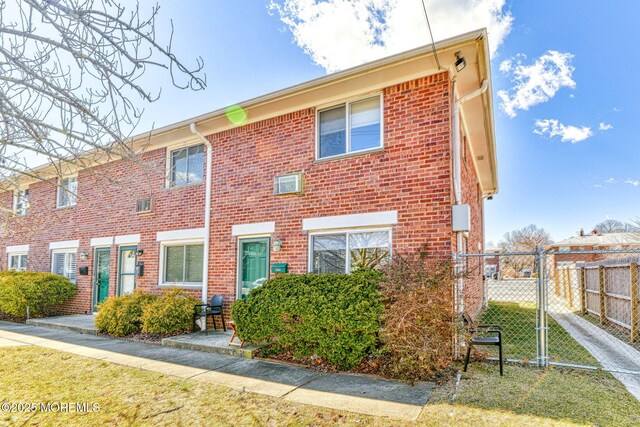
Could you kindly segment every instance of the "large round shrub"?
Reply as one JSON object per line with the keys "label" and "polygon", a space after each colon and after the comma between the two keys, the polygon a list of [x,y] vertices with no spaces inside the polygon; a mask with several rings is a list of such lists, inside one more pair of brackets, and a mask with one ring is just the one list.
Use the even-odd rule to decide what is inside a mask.
{"label": "large round shrub", "polygon": [[186,294],[180,290],[171,290],[150,304],[144,307],[142,319],[142,331],[146,333],[159,334],[174,334],[191,331],[192,326],[194,306],[201,303],[201,301]]}
{"label": "large round shrub", "polygon": [[113,296],[108,298],[98,306],[98,313],[95,319],[95,325],[98,330],[119,337],[129,335],[135,333],[140,332],[142,325],[143,310],[145,306],[150,304],[159,297],[154,294],[150,294],[137,291],[131,294],[120,296]]}
{"label": "large round shrub", "polygon": [[232,309],[232,316],[236,324],[240,338],[248,342],[266,344],[262,351],[265,355],[290,353],[297,357],[319,356],[340,369],[350,369],[356,366],[369,354],[375,352],[383,307],[378,289],[379,273],[362,271],[351,274],[284,274],[268,280],[264,285],[251,291],[247,300],[236,301]]}
{"label": "large round shrub", "polygon": [[5,271],[0,273],[0,311],[15,317],[26,317],[28,308],[30,317],[39,317],[49,315],[55,307],[73,297],[77,291],[77,287],[68,279],[51,273]]}

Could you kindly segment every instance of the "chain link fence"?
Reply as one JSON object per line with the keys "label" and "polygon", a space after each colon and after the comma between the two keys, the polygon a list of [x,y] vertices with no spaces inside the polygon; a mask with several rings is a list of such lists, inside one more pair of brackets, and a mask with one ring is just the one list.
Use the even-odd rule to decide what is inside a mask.
{"label": "chain link fence", "polygon": [[[462,309],[478,319],[480,323],[498,324],[503,328],[504,356],[508,361],[541,366],[554,365],[585,369],[608,371],[622,381],[640,399],[640,298],[638,266],[640,262],[640,250],[580,251],[497,252],[480,254],[460,254],[458,258],[471,280],[471,287],[466,282],[462,291]],[[474,279],[482,272],[483,281],[479,291]],[[497,358],[497,352],[490,357]]]}

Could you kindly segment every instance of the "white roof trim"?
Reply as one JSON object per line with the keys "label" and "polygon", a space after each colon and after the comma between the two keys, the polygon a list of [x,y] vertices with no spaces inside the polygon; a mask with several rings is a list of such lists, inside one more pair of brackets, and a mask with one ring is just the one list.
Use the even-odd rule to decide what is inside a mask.
{"label": "white roof trim", "polygon": [[255,223],[234,225],[232,227],[232,236],[250,235],[265,234],[270,234],[275,232],[275,222],[263,222],[259,223]]}
{"label": "white roof trim", "polygon": [[158,231],[156,240],[159,241],[178,240],[205,239],[205,228],[196,228],[194,229],[173,230],[169,231],[159,232]]}
{"label": "white roof trim", "polygon": [[49,250],[64,249],[77,249],[79,246],[79,240],[67,240],[69,241],[64,241],[50,242],[49,246]]}
{"label": "white roof trim", "polygon": [[307,231],[316,230],[338,229],[390,225],[395,225],[398,221],[398,211],[386,211],[380,212],[323,217],[303,219],[302,224],[302,228]]}
{"label": "white roof trim", "polygon": [[129,235],[125,235],[115,236],[114,240],[116,245],[131,244],[138,244],[140,241],[140,234],[131,234]]}
{"label": "white roof trim", "polygon": [[29,245],[17,245],[13,246],[7,246],[6,248],[6,252],[8,253],[27,252],[29,251]]}
{"label": "white roof trim", "polygon": [[103,237],[99,238],[91,238],[90,241],[90,245],[91,247],[100,246],[110,246],[112,245],[114,241],[114,237]]}

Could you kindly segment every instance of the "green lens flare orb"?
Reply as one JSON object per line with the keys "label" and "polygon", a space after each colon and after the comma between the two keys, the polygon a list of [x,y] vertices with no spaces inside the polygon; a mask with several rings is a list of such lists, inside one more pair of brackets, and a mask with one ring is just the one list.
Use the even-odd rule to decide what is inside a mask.
{"label": "green lens flare orb", "polygon": [[225,108],[225,114],[228,120],[233,124],[237,126],[241,126],[246,122],[247,118],[247,113],[241,106],[237,105],[233,105]]}

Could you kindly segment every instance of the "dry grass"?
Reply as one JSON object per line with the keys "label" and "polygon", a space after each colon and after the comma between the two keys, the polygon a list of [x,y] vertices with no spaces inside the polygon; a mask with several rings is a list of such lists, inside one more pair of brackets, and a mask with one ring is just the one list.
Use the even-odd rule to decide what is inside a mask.
{"label": "dry grass", "polygon": [[[325,426],[334,425],[355,426],[450,425],[463,426],[580,425],[551,414],[548,418],[533,415],[535,409],[510,411],[504,401],[496,398],[495,372],[478,372],[477,381],[468,385],[464,383],[456,405],[447,404],[446,387],[438,392],[435,403],[426,406],[418,422],[408,423],[293,403],[282,400],[189,380],[170,377],[150,372],[94,360],[62,352],[35,347],[0,348],[2,355],[0,366],[0,401],[17,402],[94,402],[100,405],[101,411],[93,413],[48,413],[18,414],[0,413],[0,425],[24,425],[68,426],[111,425],[242,426]],[[487,391],[489,398],[483,405],[482,397]],[[600,425],[614,425],[603,421]]]}

